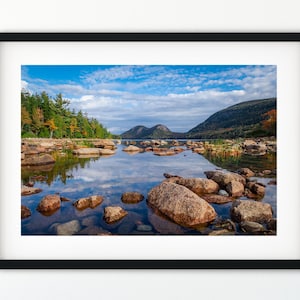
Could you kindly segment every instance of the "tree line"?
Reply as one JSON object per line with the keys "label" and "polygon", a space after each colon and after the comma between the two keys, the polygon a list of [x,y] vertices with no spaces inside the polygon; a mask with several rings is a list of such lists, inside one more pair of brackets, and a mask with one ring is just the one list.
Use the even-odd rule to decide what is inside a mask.
{"label": "tree line", "polygon": [[50,97],[45,91],[39,94],[30,94],[29,92],[22,90],[21,95],[21,131],[22,137],[60,138],[111,138],[112,136],[110,132],[95,118],[88,118],[88,115],[80,110],[77,113],[73,108],[72,112],[69,108],[70,101],[64,98],[60,92],[55,98]]}

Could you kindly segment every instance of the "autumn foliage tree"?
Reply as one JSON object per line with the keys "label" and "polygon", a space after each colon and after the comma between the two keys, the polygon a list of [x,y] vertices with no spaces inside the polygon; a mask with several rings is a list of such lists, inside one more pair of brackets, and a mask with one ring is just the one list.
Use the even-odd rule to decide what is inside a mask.
{"label": "autumn foliage tree", "polygon": [[264,119],[265,118],[262,122],[262,125],[263,129],[270,133],[270,134],[275,135],[276,135],[276,131],[277,117],[276,109],[273,109],[263,114]]}
{"label": "autumn foliage tree", "polygon": [[69,138],[110,138],[111,136],[110,132],[95,118],[88,118],[87,114],[80,111],[77,113],[73,108],[72,112],[69,108],[70,101],[63,98],[62,94],[59,94],[54,98],[49,97],[47,93],[43,92],[40,94],[31,94],[28,92],[23,90],[21,93],[21,125],[22,137]]}

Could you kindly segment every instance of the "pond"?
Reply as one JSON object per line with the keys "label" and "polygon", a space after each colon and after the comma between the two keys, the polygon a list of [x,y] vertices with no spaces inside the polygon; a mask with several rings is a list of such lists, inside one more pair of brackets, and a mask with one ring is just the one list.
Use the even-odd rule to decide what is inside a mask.
{"label": "pond", "polygon": [[[203,172],[218,169],[225,169],[233,171],[241,167],[249,167],[257,171],[261,171],[265,169],[276,169],[276,155],[255,156],[243,155],[236,158],[220,159],[222,158],[207,157],[194,153],[190,149],[173,156],[157,156],[150,152],[129,154],[121,150],[126,146],[119,144],[115,155],[90,158],[82,158],[73,156],[71,152],[62,153],[53,153],[57,162],[52,166],[46,166],[37,168],[27,167],[22,168],[22,182],[26,183],[30,181],[34,182],[34,186],[43,190],[39,194],[21,197],[22,205],[26,205],[32,212],[31,216],[21,221],[22,235],[48,235],[55,234],[55,226],[59,223],[64,223],[74,220],[78,220],[80,224],[80,229],[76,234],[116,234],[121,235],[170,234],[207,234],[213,226],[213,224],[196,228],[189,228],[178,225],[153,211],[147,204],[147,195],[150,190],[164,180],[164,173],[173,174],[184,177],[194,177],[207,178]],[[61,203],[61,208],[50,216],[45,216],[36,210],[38,204],[44,196],[57,193],[71,200]],[[107,224],[103,218],[105,206],[120,206],[128,212],[127,216],[117,223]],[[104,197],[103,203],[93,209],[78,210],[71,204],[80,198],[98,194]],[[271,178],[263,177],[256,177],[258,181],[266,185],[266,193],[262,201],[271,204],[276,218],[276,185],[268,185]],[[121,195],[125,192],[132,192],[133,190],[144,195],[144,200],[136,204],[126,204],[121,201]],[[219,218],[226,219],[230,218],[230,210],[232,203],[222,204],[212,204],[217,213]]]}

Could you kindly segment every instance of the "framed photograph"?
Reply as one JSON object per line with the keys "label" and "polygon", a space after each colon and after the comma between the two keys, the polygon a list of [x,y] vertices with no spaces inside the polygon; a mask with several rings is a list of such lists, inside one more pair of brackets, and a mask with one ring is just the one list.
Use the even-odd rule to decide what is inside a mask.
{"label": "framed photograph", "polygon": [[297,193],[300,137],[299,133],[300,65],[300,34],[295,33],[12,33],[1,34],[0,39],[1,155],[0,268],[136,268],[215,268],[277,268],[298,269],[300,265],[300,201]]}

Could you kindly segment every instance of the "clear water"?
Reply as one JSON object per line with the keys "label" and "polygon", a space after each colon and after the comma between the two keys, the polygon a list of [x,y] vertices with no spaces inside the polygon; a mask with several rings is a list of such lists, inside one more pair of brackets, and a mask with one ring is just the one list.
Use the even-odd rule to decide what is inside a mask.
{"label": "clear water", "polygon": [[[122,151],[124,145],[119,145],[116,154],[112,156],[103,156],[96,158],[81,158],[75,157],[71,154],[56,157],[56,163],[54,167],[25,168],[22,169],[22,182],[35,181],[34,187],[42,188],[42,193],[21,197],[22,204],[30,208],[32,213],[31,217],[22,220],[22,235],[43,235],[54,234],[52,225],[56,223],[64,223],[75,219],[80,222],[82,231],[77,234],[94,234],[100,230],[114,234],[206,234],[211,225],[206,228],[186,228],[178,225],[155,213],[147,204],[146,197],[151,188],[159,184],[164,178],[163,173],[175,174],[184,177],[199,177],[206,178],[204,172],[218,168],[224,168],[224,161],[214,164],[203,156],[188,150],[174,156],[157,156],[150,152],[131,154]],[[70,199],[69,203],[63,201],[60,209],[50,216],[44,216],[36,210],[37,205],[45,195],[56,193]],[[104,207],[117,204],[130,213],[119,222],[112,224],[107,224],[103,219]],[[93,209],[88,208],[82,211],[78,210],[71,204],[79,199],[91,195],[101,195],[105,198],[102,204]],[[266,195],[262,201],[271,204],[276,218],[276,185],[267,185],[271,178],[257,178],[259,182],[266,184]],[[262,169],[276,168],[274,158],[270,160],[263,157],[251,157],[247,156],[246,160],[249,165],[249,159],[258,168]],[[121,201],[121,193],[135,191],[142,193],[146,199],[136,204],[126,204]],[[231,203],[219,205],[213,204],[218,216],[225,219],[229,217]],[[225,163],[227,170],[238,168],[245,165],[236,161],[232,164]],[[149,231],[138,231],[139,225],[149,225]],[[36,175],[45,177],[35,178]]]}

